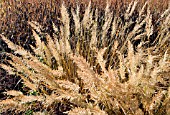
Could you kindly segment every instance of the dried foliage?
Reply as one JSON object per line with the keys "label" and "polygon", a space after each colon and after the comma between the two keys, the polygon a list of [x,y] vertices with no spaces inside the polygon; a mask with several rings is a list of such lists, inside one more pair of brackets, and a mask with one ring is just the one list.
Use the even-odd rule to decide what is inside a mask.
{"label": "dried foliage", "polygon": [[8,57],[5,62],[0,62],[0,67],[7,71],[11,75],[17,75],[23,80],[24,87],[28,89],[24,91],[10,90],[3,93],[9,97],[1,101],[0,102],[0,112],[13,111],[16,113],[24,113],[30,110],[34,110],[35,114],[57,114],[54,106],[59,106],[59,112],[72,115],[87,115],[96,114],[103,115],[107,114],[111,115],[116,114],[132,114],[136,115],[151,114],[170,114],[170,83],[170,38],[170,8],[165,11],[157,20],[153,20],[153,16],[150,6],[147,1],[141,9],[137,8],[138,1],[132,1],[124,12],[118,15],[111,10],[109,1],[107,4],[105,10],[99,11],[98,7],[92,7],[91,1],[87,6],[84,13],[80,15],[80,6],[77,4],[76,8],[69,8],[63,3],[60,8],[61,16],[57,17],[61,24],[56,25],[53,21],[52,24],[53,32],[49,33],[43,31],[43,27],[38,22],[32,21],[27,22],[31,27],[35,45],[29,44],[30,49],[28,50],[20,45],[16,44],[7,38],[6,35],[1,34],[0,37],[3,42],[7,45],[11,52],[6,51],[4,54]]}

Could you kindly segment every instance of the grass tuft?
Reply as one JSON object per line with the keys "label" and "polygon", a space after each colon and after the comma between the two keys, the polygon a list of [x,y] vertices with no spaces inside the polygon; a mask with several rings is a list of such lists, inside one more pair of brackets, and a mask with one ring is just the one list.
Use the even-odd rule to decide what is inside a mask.
{"label": "grass tuft", "polygon": [[30,50],[28,50],[22,46],[13,42],[4,34],[0,34],[1,40],[7,45],[11,52],[5,51],[3,54],[7,57],[6,61],[0,63],[0,67],[5,70],[11,75],[19,76],[24,86],[23,91],[15,90],[4,91],[7,98],[0,101],[0,111],[3,113],[10,111],[19,114],[23,113],[28,114],[59,114],[59,113],[72,115],[91,114],[109,115],[118,114],[126,115],[127,114],[141,115],[146,114],[154,115],[155,114],[169,114],[170,90],[169,80],[170,70],[170,54],[169,39],[170,35],[169,30],[170,26],[169,24],[170,14],[169,9],[165,10],[157,20],[154,20],[150,5],[147,1],[142,8],[138,8],[138,1],[132,1],[124,12],[120,12],[119,16],[112,10],[109,2],[107,2],[106,7],[103,11],[93,6],[91,1],[85,8],[85,12],[81,14],[79,5],[75,8],[70,6],[70,8],[66,6],[64,2],[60,5],[60,15],[56,18],[61,22],[58,25],[51,21],[52,30],[50,33],[43,30],[43,26],[35,21],[27,21],[27,24],[31,27],[32,37],[35,44],[28,44]]}

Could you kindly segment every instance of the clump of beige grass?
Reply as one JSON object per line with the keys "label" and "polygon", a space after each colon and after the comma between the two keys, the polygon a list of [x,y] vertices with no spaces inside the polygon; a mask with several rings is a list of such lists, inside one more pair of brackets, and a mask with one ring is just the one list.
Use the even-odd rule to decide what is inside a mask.
{"label": "clump of beige grass", "polygon": [[[23,92],[14,90],[5,92],[4,93],[9,96],[8,99],[0,101],[0,111],[14,110],[17,114],[18,113],[31,109],[36,108],[35,103],[41,103],[42,105],[40,112],[52,114],[55,111],[47,109],[57,103],[66,104],[71,107],[66,111],[61,111],[71,115],[90,114],[99,114],[103,115],[108,114],[135,114],[154,114],[158,113],[162,114],[170,112],[169,107],[170,96],[169,85],[170,66],[169,31],[169,14],[168,10],[163,14],[158,21],[161,23],[158,35],[155,39],[155,45],[149,47],[149,44],[152,44],[150,40],[154,32],[154,27],[152,21],[152,15],[147,2],[140,11],[137,7],[137,2],[131,2],[124,15],[124,21],[113,13],[109,7],[109,2],[107,5],[104,14],[103,24],[99,24],[98,20],[100,17],[98,13],[98,9],[92,9],[90,2],[86,9],[82,20],[80,20],[79,7],[81,6],[77,6],[76,12],[72,9],[70,14],[69,15],[67,9],[63,3],[61,9],[61,16],[60,20],[63,24],[57,26],[53,23],[54,32],[52,36],[42,32],[41,27],[37,22],[28,22],[33,29],[32,30],[33,35],[36,42],[36,46],[30,46],[34,52],[29,52],[22,47],[13,43],[2,34],[1,38],[13,52],[5,54],[12,59],[7,60],[8,64],[1,63],[0,66],[10,74],[14,74],[20,76],[24,84],[29,90],[24,94]],[[75,39],[75,48],[72,48],[70,36],[71,31],[70,26],[70,15],[73,16],[75,27],[74,35]],[[132,19],[135,14],[135,10],[139,12],[139,16],[134,20]],[[45,36],[46,40],[45,41],[41,40],[41,36]],[[136,45],[132,43],[139,41],[140,42]],[[102,29],[97,28],[102,26]]]}

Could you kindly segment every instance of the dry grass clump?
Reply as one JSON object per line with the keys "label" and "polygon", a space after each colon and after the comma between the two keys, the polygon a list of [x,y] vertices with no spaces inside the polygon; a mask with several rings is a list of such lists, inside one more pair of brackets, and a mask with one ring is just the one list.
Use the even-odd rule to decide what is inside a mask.
{"label": "dry grass clump", "polygon": [[[50,35],[47,33],[42,32],[42,26],[36,22],[30,21],[27,23],[31,26],[35,42],[35,46],[29,45],[31,49],[29,51],[20,46],[15,44],[3,35],[1,33],[1,38],[13,52],[5,52],[5,55],[10,58],[4,63],[0,64],[1,68],[5,69],[9,74],[20,76],[25,88],[27,88],[24,92],[20,91],[12,90],[4,92],[8,97],[7,99],[0,101],[0,112],[11,111],[18,113],[25,113],[31,110],[35,110],[35,114],[57,114],[54,106],[59,105],[59,112],[72,115],[93,114],[109,115],[116,114],[132,114],[136,115],[149,114],[169,114],[170,92],[170,87],[169,83],[170,77],[170,58],[169,39],[170,35],[169,31],[170,25],[170,8],[165,11],[158,20],[153,23],[152,14],[148,3],[146,2],[142,9],[136,9],[138,2],[136,1],[130,3],[126,10],[123,14],[117,15],[110,9],[109,3],[108,2],[102,15],[97,8],[92,8],[91,3],[86,7],[85,12],[81,18],[80,13],[80,7],[78,4],[76,9],[71,8],[71,14],[68,13],[68,10],[63,3],[60,8],[61,13],[61,17],[57,18],[61,21],[61,25],[56,25],[52,23],[54,32]],[[41,105],[40,107],[36,105]]]}

